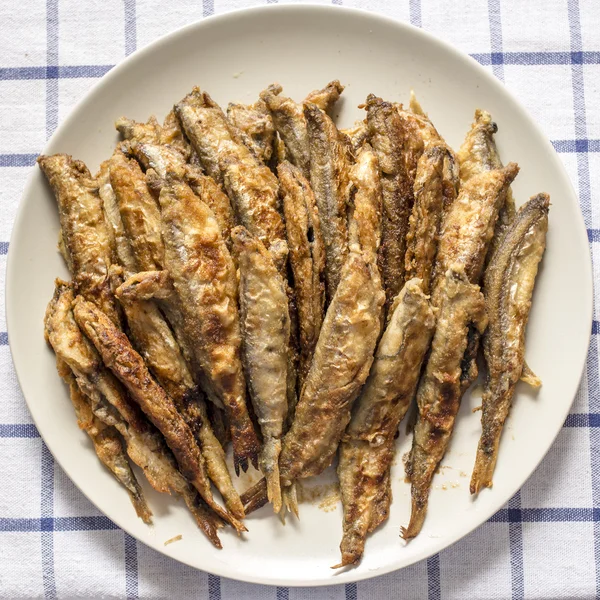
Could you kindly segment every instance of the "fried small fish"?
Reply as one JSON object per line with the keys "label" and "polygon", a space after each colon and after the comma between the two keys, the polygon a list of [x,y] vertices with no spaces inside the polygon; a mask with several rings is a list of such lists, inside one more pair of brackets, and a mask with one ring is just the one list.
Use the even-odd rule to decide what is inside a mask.
{"label": "fried small fish", "polygon": [[137,262],[138,270],[161,270],[164,260],[164,247],[160,234],[160,212],[157,202],[148,189],[145,176],[136,160],[128,158],[121,149],[117,149],[110,160],[110,182],[116,197],[123,225]]}
{"label": "fried small fish", "polygon": [[279,211],[278,182],[270,169],[254,156],[243,143],[235,128],[230,125],[222,110],[208,95],[196,88],[175,107],[183,127],[207,173],[218,182],[223,184],[232,203],[237,222],[245,227],[263,242],[268,249],[275,240],[285,240],[285,231],[282,218]]}
{"label": "fried small fish", "polygon": [[271,255],[260,241],[252,237],[244,227],[236,227],[232,233],[233,244],[239,267],[239,295],[242,338],[242,356],[249,392],[263,437],[263,444],[259,458],[259,466],[266,478],[268,495],[275,512],[281,511],[281,496],[278,460],[281,450],[281,443],[288,406],[287,397],[287,380],[288,348],[290,333],[290,320],[285,282],[274,263]]}
{"label": "fried small fish", "polygon": [[[259,445],[246,405],[245,384],[240,356],[241,346],[240,326],[237,305],[237,284],[234,264],[223,239],[216,219],[208,206],[195,196],[189,187],[175,175],[169,173],[159,196],[162,221],[162,235],[165,246],[165,266],[169,273],[178,299],[182,336],[188,339],[189,352],[205,376],[204,384],[210,399],[216,397],[225,407],[230,423],[236,469],[246,470],[249,461],[256,464]],[[174,321],[169,317],[172,326]]]}
{"label": "fried small fish", "polygon": [[151,143],[160,143],[161,131],[161,126],[153,115],[152,115],[146,123],[140,123],[125,117],[118,118],[115,123],[115,127],[120,133],[124,140]]}
{"label": "fried small fish", "polygon": [[55,293],[46,313],[45,324],[45,335],[60,361],[70,368],[82,393],[89,398],[93,414],[107,426],[112,426],[123,436],[130,459],[140,467],[154,489],[162,493],[175,493],[182,496],[199,527],[216,547],[221,547],[217,532],[223,523],[203,502],[197,493],[177,470],[175,462],[159,432],[148,423],[138,407],[129,398],[119,383],[105,367],[88,339],[83,336],[74,318],[71,307],[74,299],[72,285],[57,279]]}
{"label": "fried small fish", "polygon": [[422,280],[424,292],[429,293],[431,282],[433,266],[437,252],[438,241],[444,213],[443,173],[444,161],[447,151],[443,146],[433,146],[422,154],[418,162],[414,187],[414,203],[409,222],[409,227],[406,240],[405,269],[405,280],[416,277]]}
{"label": "fried small fish", "polygon": [[405,265],[406,239],[413,202],[413,189],[405,158],[405,150],[407,134],[405,123],[394,105],[371,95],[367,99],[367,121],[369,129],[369,138],[379,162],[383,195],[382,234],[379,263],[386,294],[386,304],[388,308],[403,285]]}
{"label": "fried small fish", "polygon": [[380,329],[381,314],[384,298],[375,264],[356,252],[351,252],[342,272],[342,276],[323,323],[310,370],[302,390],[292,425],[284,439],[282,452],[280,456],[280,470],[282,485],[290,486],[295,480],[319,474],[330,465],[350,416],[352,405],[369,373]]}
{"label": "fried small fish", "polygon": [[105,221],[102,204],[98,191],[98,182],[94,180],[84,163],[64,154],[58,154],[51,156],[39,156],[38,163],[54,193],[58,206],[61,229],[61,242],[65,259],[79,293],[102,309],[114,323],[120,324],[120,318],[115,300],[110,288],[108,273],[112,260],[112,252],[109,230]]}
{"label": "fried small fish", "polygon": [[497,459],[499,443],[503,427],[511,406],[516,384],[522,376],[524,365],[525,334],[538,267],[545,250],[548,224],[549,198],[548,194],[539,194],[530,199],[518,212],[513,222],[508,226],[495,254],[487,267],[484,277],[484,292],[489,325],[483,338],[484,354],[488,370],[482,400],[482,434],[478,446],[475,464],[470,486],[471,493],[476,494],[483,488],[492,486],[492,479]]}
{"label": "fried small fish", "polygon": [[268,164],[273,155],[275,144],[275,137],[276,133],[272,117],[264,100],[260,99],[253,104],[249,105],[234,103],[229,104],[227,110],[227,117],[231,124],[238,129],[245,135],[244,142],[256,157],[260,159],[263,163]]}
{"label": "fried small fish", "polygon": [[369,137],[369,132],[366,120],[357,121],[352,127],[340,130],[341,133],[346,136],[350,142],[353,152],[357,154]]}
{"label": "fried small fish", "polygon": [[299,168],[286,161],[279,164],[277,169],[281,190],[289,251],[289,260],[292,271],[296,303],[298,316],[300,355],[299,376],[301,389],[309,369],[322,324],[325,302],[325,285],[324,280],[325,254],[319,215],[313,193],[309,183]]}
{"label": "fried small fish", "polygon": [[326,258],[325,269],[328,302],[334,296],[348,252],[347,209],[350,198],[351,185],[349,177],[350,159],[348,148],[330,117],[314,104],[305,104],[304,109],[310,152],[310,181],[319,213]]}
{"label": "fried small fish", "polygon": [[108,318],[96,307],[78,296],[74,301],[73,312],[76,322],[92,342],[105,364],[121,382],[151,421],[164,436],[178,463],[182,473],[198,491],[204,500],[218,516],[235,527],[239,533],[246,530],[242,523],[217,503],[213,497],[203,458],[191,431],[177,410],[172,400],[151,376],[140,355],[134,350],[126,336],[112,324]]}
{"label": "fried small fish", "polygon": [[474,329],[481,334],[487,325],[484,299],[479,287],[469,282],[464,265],[457,264],[448,269],[445,275],[436,327],[426,367],[418,386],[416,395],[418,410],[411,453],[407,466],[407,474],[411,482],[412,507],[409,525],[401,530],[402,537],[406,540],[413,538],[421,531],[425,519],[432,480],[436,470],[446,451],[454,426],[455,419],[464,390],[462,386],[462,365],[467,349],[470,329]]}
{"label": "fried small fish", "polygon": [[344,532],[341,544],[342,561],[335,568],[357,563],[362,556],[367,535],[388,516],[391,499],[389,476],[394,453],[394,438],[400,422],[404,417],[414,396],[424,358],[435,328],[435,315],[417,278],[406,283],[392,305],[389,321],[379,343],[369,376],[353,408],[352,417],[340,444],[339,461],[337,469],[344,512]]}
{"label": "fried small fish", "polygon": [[278,84],[271,85],[259,95],[265,102],[272,116],[274,125],[285,147],[287,160],[300,169],[306,178],[310,180],[310,152],[306,121],[304,117],[303,103],[311,103],[327,113],[337,101],[344,88],[339,81],[335,80],[326,85],[323,89],[310,92],[302,104],[282,95],[282,87]]}
{"label": "fried small fish", "polygon": [[197,158],[181,127],[179,120],[174,110],[171,110],[165,118],[161,129],[159,139],[161,145],[166,145],[179,151],[185,160],[191,162],[195,162]]}

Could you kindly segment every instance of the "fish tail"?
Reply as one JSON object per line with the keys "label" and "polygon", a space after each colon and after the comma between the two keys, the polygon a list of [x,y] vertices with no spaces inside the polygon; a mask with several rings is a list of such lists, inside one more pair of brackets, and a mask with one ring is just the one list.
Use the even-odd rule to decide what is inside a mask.
{"label": "fish tail", "polygon": [[283,488],[282,492],[283,500],[286,509],[293,513],[298,519],[299,517],[298,503],[297,496],[297,487],[294,481],[290,486]]}
{"label": "fish tail", "polygon": [[275,512],[280,513],[282,506],[282,496],[279,471],[278,460],[281,449],[281,440],[276,438],[266,438],[260,457],[260,467],[265,476],[267,484],[267,493],[268,499],[271,503]]}

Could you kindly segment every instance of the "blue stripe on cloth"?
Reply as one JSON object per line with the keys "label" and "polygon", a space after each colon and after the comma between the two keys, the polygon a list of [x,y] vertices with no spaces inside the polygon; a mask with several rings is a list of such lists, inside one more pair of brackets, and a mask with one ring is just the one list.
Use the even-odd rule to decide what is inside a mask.
{"label": "blue stripe on cloth", "polygon": [[0,330],[0,345],[8,345],[8,336],[7,332],[1,332]]}
{"label": "blue stripe on cloth", "polygon": [[202,0],[203,12],[203,17],[207,17],[213,15],[214,11],[214,0]]}
{"label": "blue stripe on cloth", "polygon": [[0,424],[0,438],[36,438],[41,437],[34,424]]}
{"label": "blue stripe on cloth", "polygon": [[0,81],[15,80],[33,80],[56,79],[99,78],[106,74],[115,65],[73,65],[71,66],[35,67],[6,67],[0,68]]}
{"label": "blue stripe on cloth", "polygon": [[105,516],[85,516],[83,517],[38,518],[0,518],[0,532],[30,532],[53,531],[67,532],[72,531],[93,531],[116,530],[120,528]]}
{"label": "blue stripe on cloth", "polygon": [[0,167],[29,167],[34,165],[38,155],[36,154],[0,154]]}
{"label": "blue stripe on cloth", "polygon": [[356,600],[358,599],[358,595],[357,584],[355,583],[347,583],[349,584],[345,584],[345,600]]}
{"label": "blue stripe on cloth", "polygon": [[491,48],[491,61],[493,74],[502,81],[504,81],[504,72],[502,56],[503,47],[503,43],[500,0],[488,0],[488,12]]}
{"label": "blue stripe on cloth", "polygon": [[525,509],[503,508],[490,518],[488,522],[495,523],[507,523],[511,522],[534,523],[573,522],[595,522],[600,520],[600,509],[584,508],[529,508]]}
{"label": "blue stripe on cloth", "polygon": [[422,27],[422,21],[421,0],[409,0],[409,8],[410,20],[411,24],[417,27]]}
{"label": "blue stripe on cloth", "polygon": [[277,587],[276,590],[276,600],[289,600],[289,588],[287,587]]}
{"label": "blue stripe on cloth", "polygon": [[59,72],[58,67],[58,43],[59,15],[58,0],[46,0],[46,58],[47,62],[46,75],[46,135],[48,139],[57,127],[58,121],[58,82],[57,80]]}
{"label": "blue stripe on cloth", "polygon": [[435,554],[427,559],[427,569],[428,591],[428,600],[441,600],[441,588],[440,565],[440,554]]}
{"label": "blue stripe on cloth", "polygon": [[125,53],[126,57],[136,50],[137,42],[136,4],[136,0],[124,0],[124,23],[125,45]]}
{"label": "blue stripe on cloth", "polygon": [[125,569],[126,585],[126,596],[127,600],[137,600],[139,592],[138,587],[138,565],[137,544],[136,540],[132,536],[123,531],[124,535]]}
{"label": "blue stripe on cloth", "polygon": [[554,140],[552,143],[556,151],[562,153],[594,152],[600,152],[600,139],[576,139],[572,140]]}
{"label": "blue stripe on cloth", "polygon": [[470,56],[486,67],[495,64],[526,66],[545,66],[576,64],[600,64],[600,52],[494,52],[490,53],[473,53]]}
{"label": "blue stripe on cloth", "polygon": [[599,323],[597,320],[593,320],[592,325],[592,333],[593,335],[597,335],[599,331]]}
{"label": "blue stripe on cloth", "polygon": [[41,449],[41,517],[40,521],[41,543],[41,550],[43,585],[45,598],[56,598],[56,588],[54,564],[54,540],[53,536],[54,526],[54,520],[53,516],[54,506],[54,462],[51,454],[44,442],[42,440]]}
{"label": "blue stripe on cloth", "polygon": [[212,574],[208,574],[208,600],[221,600],[221,581],[220,577]]}
{"label": "blue stripe on cloth", "polygon": [[524,576],[523,553],[523,537],[520,490],[509,500],[508,507],[509,540],[510,552],[511,578],[512,600],[522,600],[524,597]]}

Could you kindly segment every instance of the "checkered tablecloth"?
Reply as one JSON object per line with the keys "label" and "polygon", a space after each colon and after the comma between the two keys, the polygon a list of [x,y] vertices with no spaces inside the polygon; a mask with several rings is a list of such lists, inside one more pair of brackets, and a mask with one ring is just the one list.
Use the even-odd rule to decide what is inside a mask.
{"label": "checkered tablecloth", "polygon": [[[0,598],[198,598],[202,600],[267,599],[275,600],[380,599],[596,598],[600,593],[600,390],[598,367],[598,320],[594,320],[591,346],[586,370],[573,408],[548,456],[519,493],[492,519],[460,542],[428,560],[401,571],[361,583],[317,589],[287,589],[243,584],[187,568],[133,540],[99,512],[86,500],[54,462],[31,421],[11,364],[4,315],[4,268],[14,216],[30,169],[50,134],[95,81],[127,55],[169,31],[212,14],[256,4],[254,0],[0,0],[0,584]],[[594,260],[600,238],[600,0],[333,0],[333,4],[356,6],[410,22],[445,39],[471,55],[505,83],[537,119],[556,148],[577,189]],[[595,278],[599,278],[600,261],[595,260]]]}

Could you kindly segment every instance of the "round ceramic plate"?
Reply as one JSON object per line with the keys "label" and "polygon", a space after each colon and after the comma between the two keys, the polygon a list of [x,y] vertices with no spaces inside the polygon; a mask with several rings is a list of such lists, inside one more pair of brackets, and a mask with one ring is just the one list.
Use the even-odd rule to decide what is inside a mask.
{"label": "round ceramic plate", "polygon": [[[266,85],[280,81],[286,94],[301,100],[307,92],[337,78],[347,86],[337,110],[339,124],[346,127],[365,114],[357,107],[371,92],[392,101],[407,101],[411,87],[446,140],[458,149],[477,107],[488,109],[500,127],[497,139],[502,159],[517,161],[522,169],[513,187],[519,205],[539,190],[548,192],[552,199],[547,250],[538,279],[527,337],[527,362],[544,382],[538,394],[520,384],[502,442],[492,490],[486,490],[473,502],[467,487],[480,431],[480,415],[471,410],[481,402],[476,391],[465,394],[450,448],[434,481],[427,519],[421,534],[407,546],[399,538],[399,529],[409,518],[409,485],[403,481],[402,457],[411,444],[401,425],[396,465],[393,470],[393,502],[389,520],[368,538],[363,562],[356,568],[336,573],[329,568],[338,562],[341,533],[341,506],[330,493],[333,469],[311,482],[301,509],[301,521],[290,519],[284,528],[267,506],[247,518],[248,534],[239,539],[229,530],[222,533],[223,550],[215,550],[197,529],[181,503],[145,488],[155,516],[153,528],[145,526],[136,516],[125,492],[99,463],[85,434],[78,429],[66,390],[56,373],[54,356],[43,341],[42,319],[56,276],[68,277],[56,248],[59,225],[55,202],[38,169],[34,169],[20,207],[10,246],[7,281],[7,317],[10,342],[18,377],[36,426],[57,461],[86,496],[112,520],[142,542],[178,560],[211,573],[257,583],[287,585],[319,585],[354,581],[389,572],[430,556],[469,533],[498,510],[528,478],[552,444],[568,412],[582,372],[591,330],[592,280],[586,233],[575,193],[552,146],[524,110],[501,84],[470,58],[424,32],[405,24],[364,12],[334,7],[288,5],[252,9],[210,18],[180,30],[139,51],[107,74],[59,127],[44,153],[67,152],[85,161],[93,172],[111,153],[117,139],[113,124],[122,114],[140,121],[153,114],[161,118],[196,84],[225,106],[228,101],[253,102]],[[164,542],[180,533],[183,540],[164,547]],[[258,478],[245,475],[242,486]]]}

